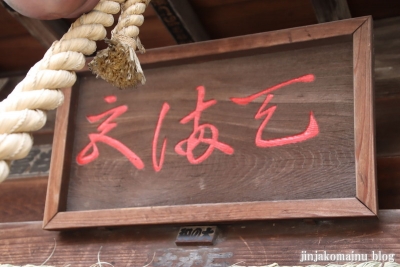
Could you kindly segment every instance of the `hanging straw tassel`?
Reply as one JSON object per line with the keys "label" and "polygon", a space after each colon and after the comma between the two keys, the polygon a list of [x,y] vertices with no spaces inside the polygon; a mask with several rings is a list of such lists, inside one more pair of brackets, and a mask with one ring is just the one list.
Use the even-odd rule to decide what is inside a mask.
{"label": "hanging straw tassel", "polygon": [[[125,53],[126,61],[135,63],[134,67],[129,70],[130,76],[114,77],[119,83],[113,83],[125,85],[120,87],[127,87],[122,81],[128,79],[132,85],[132,77],[140,77],[140,81],[144,83],[144,76],[134,51],[139,41],[136,30],[132,32],[131,26],[140,26],[144,18],[138,18],[144,11],[149,1],[117,0],[101,0],[92,11],[83,15],[72,24],[69,30],[60,40],[53,43],[44,56],[44,58],[32,67],[25,78],[20,82],[9,96],[0,103],[0,183],[9,175],[9,164],[11,160],[21,159],[27,156],[33,144],[32,136],[28,133],[38,130],[43,127],[46,121],[46,111],[54,109],[63,104],[64,96],[58,89],[72,86],[77,79],[74,71],[82,69],[85,64],[85,55],[90,55],[96,51],[96,41],[105,39],[107,33],[105,27],[113,26],[114,21],[113,14],[117,14],[123,6],[123,11],[118,24],[113,33],[112,41],[117,43],[125,49],[120,53]],[[117,57],[122,59],[122,54]],[[106,52],[100,52],[101,56]],[[121,75],[114,72],[113,75]]]}
{"label": "hanging straw tassel", "polygon": [[151,0],[127,0],[122,6],[121,14],[118,23],[112,32],[112,36],[111,40],[105,40],[108,44],[108,48],[97,53],[96,57],[88,64],[93,73],[110,83],[122,89],[135,86],[139,83],[144,84],[146,80],[135,52],[137,47],[142,54],[145,50],[140,41],[138,36],[139,32],[139,26],[143,25],[144,18],[142,14],[145,10],[150,1]]}

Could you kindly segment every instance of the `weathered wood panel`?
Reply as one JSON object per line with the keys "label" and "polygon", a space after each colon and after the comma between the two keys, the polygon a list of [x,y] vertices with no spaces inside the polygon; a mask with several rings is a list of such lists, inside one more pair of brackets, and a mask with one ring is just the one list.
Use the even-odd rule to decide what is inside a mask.
{"label": "weathered wood panel", "polygon": [[[400,171],[400,159],[396,156],[400,155],[400,148],[396,145],[400,143],[400,107],[398,104],[400,100],[399,94],[400,74],[400,62],[397,58],[400,53],[400,48],[399,44],[400,36],[400,29],[398,25],[400,22],[400,18],[394,18],[392,19],[382,20],[375,22],[374,28],[375,42],[375,62],[376,92],[377,152],[380,156],[378,159],[378,171],[379,207],[384,209],[391,208],[400,208],[400,185],[397,178]],[[30,197],[23,198],[18,194],[0,194],[0,211],[4,211],[7,216],[0,215],[1,221],[5,222],[35,220],[41,220],[43,216],[44,198],[46,183],[41,183],[40,193],[36,193],[31,190],[27,191],[20,187],[25,187],[26,182],[21,181],[18,183],[13,183],[8,186],[4,183],[0,185],[0,191],[4,187],[11,191],[19,192],[25,190],[26,194],[31,193],[35,195],[42,194],[39,201],[31,201]],[[35,144],[42,143],[51,143],[53,128],[50,126],[46,131],[49,135],[39,135],[35,137]],[[15,86],[20,79],[11,77],[4,90],[0,96],[5,97],[8,93],[7,91]],[[18,201],[20,209],[25,206],[24,210],[35,210],[35,215],[29,215],[29,213],[20,212],[11,206]],[[54,124],[54,114],[52,120]]]}
{"label": "weathered wood panel", "polygon": [[[116,225],[249,220],[280,218],[358,216],[366,216],[376,214],[374,125],[373,121],[371,65],[371,22],[368,17],[352,20],[231,39],[157,50],[166,65],[160,67],[152,56],[141,56],[143,67],[147,69],[148,83],[134,94],[126,90],[113,90],[106,82],[82,75],[79,85],[72,91],[77,96],[70,98],[78,104],[66,102],[57,117],[62,124],[54,134],[61,135],[55,142],[53,169],[58,174],[50,175],[49,201],[44,224],[46,229],[52,229]],[[63,198],[64,190],[68,190],[68,199]],[[101,218],[101,222],[91,219],[97,216]],[[279,105],[279,114],[272,116]],[[283,38],[269,42],[275,36]],[[243,45],[231,49],[237,42]],[[205,111],[214,105],[212,112]],[[206,214],[218,214],[214,218]]]}
{"label": "weathered wood panel", "polygon": [[[74,136],[68,207],[69,211],[131,207],[272,200],[342,198],[355,196],[355,180],[353,128],[353,89],[352,42],[343,43],[305,48],[216,61],[157,69],[148,69],[146,74],[148,82],[134,93],[117,90],[100,80],[86,76],[80,84]],[[205,101],[215,99],[217,103],[214,108],[218,113],[205,111],[201,118],[204,123],[212,123],[219,131],[219,141],[230,145],[237,152],[230,156],[216,149],[204,164],[192,165],[183,157],[174,154],[174,146],[191,133],[192,123],[180,124],[179,120],[196,108],[197,93],[196,89],[200,84],[205,86]],[[267,149],[261,149],[254,145],[255,134],[261,122],[253,118],[262,103],[263,97],[246,106],[236,106],[228,97],[242,97],[251,95],[279,83],[311,73],[316,77],[313,83],[297,83],[276,91],[270,105],[277,105],[277,109],[263,134],[265,140],[294,135],[305,130],[309,122],[310,111],[314,112],[320,128],[321,138],[308,142]],[[88,143],[88,134],[95,133],[98,125],[88,123],[86,116],[98,114],[121,105],[128,105],[128,111],[115,121],[119,124],[109,135],[133,150],[143,160],[145,168],[139,171],[113,147],[98,143],[100,156],[90,164],[83,166],[78,165],[75,158]],[[151,153],[154,130],[162,106],[165,101],[171,107],[162,125],[158,151],[165,136],[168,140],[164,165],[159,173],[153,170]],[[103,97],[109,94],[115,95],[119,100],[111,106],[103,101]],[[205,150],[195,151],[198,158]],[[163,196],[160,192],[171,192]],[[325,67],[320,67],[323,59]],[[335,138],[340,132],[341,138]],[[238,130],[242,135],[235,135]],[[288,195],[288,185],[291,189]]]}
{"label": "weathered wood panel", "polygon": [[206,30],[210,35],[211,39],[216,39],[242,35],[262,32],[314,24],[317,22],[310,0],[298,0],[294,1],[288,0],[271,0],[267,1],[261,0],[226,0],[222,1],[206,0],[190,0],[194,8]]}
{"label": "weathered wood panel", "polygon": [[367,205],[372,211],[377,212],[377,199],[375,198],[376,188],[376,179],[371,179],[376,176],[376,158],[375,117],[374,77],[372,71],[374,67],[372,19],[368,19],[354,34],[354,52],[353,56],[354,76],[354,86],[355,90],[354,97],[355,101],[354,108],[354,113],[360,115],[354,119],[356,140],[355,144],[356,172],[358,180],[357,187],[357,198]]}
{"label": "weathered wood panel", "polygon": [[40,220],[43,219],[45,198],[47,185],[47,177],[37,177],[39,178],[15,179],[11,179],[7,180],[0,185],[0,223],[5,222],[14,222]]}
{"label": "weathered wood panel", "polygon": [[[400,170],[400,161],[398,157],[400,154],[400,149],[397,144],[400,144],[400,105],[398,105],[400,98],[399,94],[400,74],[400,62],[397,57],[400,52],[399,39],[400,41],[400,29],[398,26],[400,22],[400,18],[395,18],[377,21],[374,24],[375,46],[375,62],[376,104],[377,125],[376,127],[377,135],[378,171],[377,169],[379,196],[379,207],[383,209],[394,208],[400,208],[400,186],[398,177]],[[4,194],[0,194],[0,211],[5,211],[6,216],[0,215],[1,221],[5,222],[35,220],[41,220],[43,217],[44,197],[46,185],[44,181],[42,184],[40,201],[31,201],[30,197],[23,198],[17,194],[8,194],[6,199]],[[28,215],[12,208],[13,203],[18,202],[20,208],[27,206],[23,209],[35,210],[35,216]],[[25,187],[26,183],[22,181],[18,183],[12,183],[13,186],[7,187],[7,190],[19,192],[21,187]],[[52,134],[50,133],[46,138],[42,135],[34,137],[36,145],[40,139],[44,143],[51,143]],[[16,78],[10,78],[5,90],[7,91],[9,87],[13,88],[20,79]],[[1,95],[5,91],[0,91],[0,97],[5,97],[8,93]],[[0,190],[5,187],[5,183],[0,184]],[[31,190],[26,193],[34,193]]]}
{"label": "weathered wood panel", "polygon": [[[154,259],[150,266],[227,267],[239,262],[245,266],[260,266],[276,262],[281,265],[307,265],[315,263],[310,261],[300,262],[302,251],[335,254],[367,254],[368,260],[372,260],[372,252],[380,251],[385,254],[395,254],[394,258],[398,263],[400,252],[400,240],[399,231],[400,211],[382,211],[379,218],[361,219],[345,219],[306,221],[298,220],[251,223],[250,222],[219,226],[220,232],[214,246],[199,246],[177,247],[174,242],[180,226],[163,226],[129,227],[94,229],[60,232],[50,232],[41,230],[41,222],[32,223],[4,224],[0,225],[0,258],[3,263],[9,263],[19,265],[30,263],[40,265],[52,252],[55,240],[57,244],[55,252],[47,264],[55,266],[62,266],[66,265],[87,267],[97,262],[97,256],[100,250],[100,260],[111,263],[115,266],[143,266],[149,263]],[[329,262],[322,261],[317,263],[323,265]]]}

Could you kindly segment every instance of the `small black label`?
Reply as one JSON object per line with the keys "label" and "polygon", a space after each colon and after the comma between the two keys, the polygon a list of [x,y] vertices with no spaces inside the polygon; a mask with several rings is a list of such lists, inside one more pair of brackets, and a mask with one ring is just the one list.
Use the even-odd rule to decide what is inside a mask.
{"label": "small black label", "polygon": [[217,234],[217,227],[215,226],[186,226],[179,229],[178,236],[177,235],[176,242],[175,240],[176,245],[213,245],[215,239]]}

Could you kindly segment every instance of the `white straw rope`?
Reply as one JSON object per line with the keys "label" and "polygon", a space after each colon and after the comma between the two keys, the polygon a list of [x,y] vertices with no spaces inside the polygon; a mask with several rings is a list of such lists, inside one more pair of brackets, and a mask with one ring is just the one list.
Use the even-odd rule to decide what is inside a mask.
{"label": "white straw rope", "polygon": [[33,144],[32,137],[29,133],[43,127],[46,121],[46,111],[54,109],[63,104],[64,96],[58,89],[70,87],[76,82],[76,75],[74,71],[82,69],[85,64],[85,55],[89,55],[95,52],[96,48],[95,41],[104,39],[107,33],[105,27],[109,27],[114,23],[113,14],[117,14],[122,6],[122,12],[118,23],[113,32],[120,35],[124,35],[135,43],[139,32],[138,27],[142,25],[144,11],[150,0],[101,0],[91,12],[83,15],[72,24],[69,30],[60,40],[53,43],[42,59],[32,67],[25,78],[20,82],[9,96],[0,103],[0,183],[9,175],[9,161],[23,158],[27,156]]}

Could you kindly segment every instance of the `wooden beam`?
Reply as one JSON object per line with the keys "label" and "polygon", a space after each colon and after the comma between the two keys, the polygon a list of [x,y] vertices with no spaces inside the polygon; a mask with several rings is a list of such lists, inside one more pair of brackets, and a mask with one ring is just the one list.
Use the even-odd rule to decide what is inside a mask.
{"label": "wooden beam", "polygon": [[345,19],[351,18],[351,14],[348,5],[347,0],[311,0],[317,19],[319,23],[327,22]]}
{"label": "wooden beam", "polygon": [[186,0],[152,0],[151,3],[154,9],[162,21],[174,38],[178,44],[188,43],[208,40],[210,39],[206,31],[203,27],[189,2]]}
{"label": "wooden beam", "polygon": [[61,19],[55,20],[50,20],[44,21],[36,19],[26,17],[22,15],[15,11],[3,1],[0,1],[9,13],[34,37],[45,47],[48,48],[51,46],[54,41],[59,40],[68,29],[68,25],[65,21]]}
{"label": "wooden beam", "polygon": [[[87,267],[97,262],[99,257],[101,262],[108,262],[116,266],[181,266],[193,267],[197,266],[214,267],[218,266],[223,267],[238,265],[243,266],[262,266],[276,262],[281,266],[299,265],[304,266],[312,264],[325,265],[335,260],[321,260],[316,263],[311,260],[302,258],[302,251],[312,254],[325,252],[330,255],[343,254],[347,255],[358,254],[368,254],[360,261],[386,261],[393,260],[399,263],[400,245],[398,233],[400,232],[400,210],[387,210],[381,212],[379,218],[362,219],[346,218],[348,219],[306,221],[300,220],[249,222],[218,225],[222,234],[217,238],[215,246],[193,246],[186,248],[176,247],[174,242],[180,227],[171,225],[126,227],[76,230],[65,232],[50,232],[41,230],[41,222],[35,222],[0,224],[0,258],[3,264],[24,265],[28,263],[39,265],[49,257],[48,266],[63,266],[67,264],[76,267]],[[350,260],[342,259],[335,264],[344,264]],[[56,244],[55,253],[49,258]],[[381,258],[375,258],[381,253]]]}

